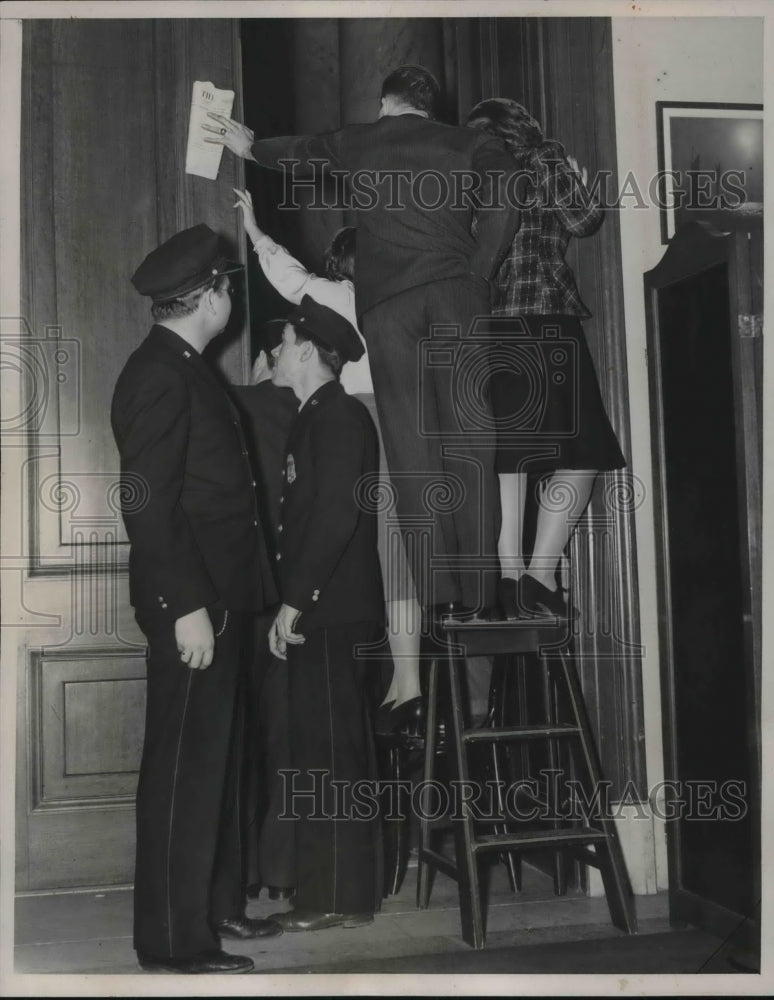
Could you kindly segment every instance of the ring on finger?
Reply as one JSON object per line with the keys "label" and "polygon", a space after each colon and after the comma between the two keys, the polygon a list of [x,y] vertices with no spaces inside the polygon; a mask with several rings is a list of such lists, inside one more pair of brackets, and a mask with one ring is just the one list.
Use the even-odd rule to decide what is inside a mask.
{"label": "ring on finger", "polygon": [[225,135],[227,130],[226,129],[225,127],[221,127],[220,132],[221,135]]}

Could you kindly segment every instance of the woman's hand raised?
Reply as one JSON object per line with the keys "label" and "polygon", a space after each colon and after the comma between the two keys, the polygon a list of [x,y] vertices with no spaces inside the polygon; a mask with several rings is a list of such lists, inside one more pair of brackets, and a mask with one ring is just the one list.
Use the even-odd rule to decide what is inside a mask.
{"label": "woman's hand raised", "polygon": [[234,189],[237,199],[233,207],[242,209],[242,219],[245,230],[254,244],[260,237],[264,235],[258,226],[256,221],[253,207],[251,194],[246,190],[235,189]]}
{"label": "woman's hand raised", "polygon": [[576,159],[572,156],[568,156],[567,161],[572,170],[579,176],[584,187],[587,187],[588,179],[588,172],[586,167],[580,168]]}

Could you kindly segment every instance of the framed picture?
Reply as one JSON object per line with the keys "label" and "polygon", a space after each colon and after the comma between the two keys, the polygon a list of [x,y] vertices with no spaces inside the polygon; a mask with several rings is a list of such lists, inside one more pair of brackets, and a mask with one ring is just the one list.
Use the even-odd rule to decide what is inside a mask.
{"label": "framed picture", "polygon": [[662,243],[667,243],[679,226],[690,220],[710,222],[723,230],[763,217],[763,105],[719,103],[657,102],[658,186]]}

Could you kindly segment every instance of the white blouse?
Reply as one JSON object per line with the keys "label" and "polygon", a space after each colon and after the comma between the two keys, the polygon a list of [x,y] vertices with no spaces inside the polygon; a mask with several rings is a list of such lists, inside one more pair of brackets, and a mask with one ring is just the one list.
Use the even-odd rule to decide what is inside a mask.
{"label": "white blouse", "polygon": [[[306,270],[301,263],[267,235],[262,235],[253,246],[268,282],[289,302],[298,305],[305,294],[309,294],[315,301],[332,309],[344,317],[353,325],[365,347],[365,343],[357,323],[354,287],[350,280],[335,281],[318,276]],[[344,364],[340,379],[342,385],[349,394],[374,394],[367,352],[360,360]]]}

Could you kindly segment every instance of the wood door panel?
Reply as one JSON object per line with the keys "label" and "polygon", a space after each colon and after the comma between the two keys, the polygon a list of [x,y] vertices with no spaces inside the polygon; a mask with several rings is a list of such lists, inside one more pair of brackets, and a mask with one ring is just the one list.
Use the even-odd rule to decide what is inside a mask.
{"label": "wood door panel", "polygon": [[144,679],[123,679],[118,680],[72,681],[64,682],[64,778],[105,774],[116,775],[128,773],[136,775],[139,771],[146,699],[146,685]]}
{"label": "wood door panel", "polygon": [[97,810],[73,809],[55,811],[46,816],[45,824],[30,825],[28,852],[29,877],[25,889],[32,890],[59,888],[77,888],[91,886],[130,884],[134,878],[135,813],[132,805]]}
{"label": "wood door panel", "polygon": [[[120,513],[118,460],[108,419],[113,388],[124,363],[152,326],[149,304],[132,286],[129,278],[147,253],[177,231],[204,221],[230,242],[232,255],[244,261],[246,252],[231,188],[244,186],[242,164],[226,153],[217,181],[186,177],[184,163],[193,80],[205,80],[237,92],[236,115],[241,107],[238,24],[235,20],[91,19],[31,19],[23,23],[21,305],[13,344],[23,402],[13,442],[4,435],[4,488],[18,496],[20,526],[7,538],[3,570],[4,620],[14,625],[3,651],[17,671],[17,885],[20,890],[130,882],[134,863],[134,799],[144,726],[145,698],[144,644],[128,603],[126,538]],[[250,353],[244,314],[235,309],[229,343],[221,346],[219,364],[231,381],[246,382]]]}
{"label": "wood door panel", "polygon": [[145,663],[143,654],[127,655],[124,651],[106,652],[83,650],[80,655],[74,652],[33,653],[30,668],[32,675],[31,731],[38,736],[31,744],[33,785],[31,807],[36,810],[69,804],[86,805],[90,800],[111,801],[132,800],[136,789],[145,714]]}

